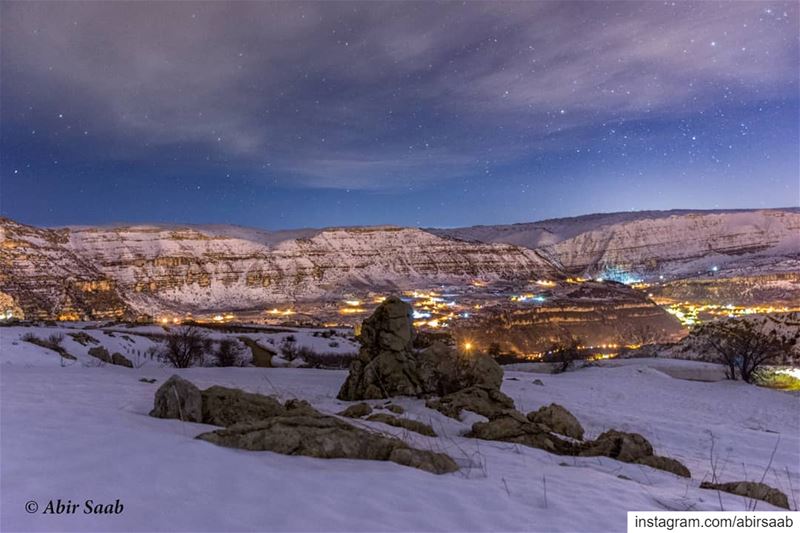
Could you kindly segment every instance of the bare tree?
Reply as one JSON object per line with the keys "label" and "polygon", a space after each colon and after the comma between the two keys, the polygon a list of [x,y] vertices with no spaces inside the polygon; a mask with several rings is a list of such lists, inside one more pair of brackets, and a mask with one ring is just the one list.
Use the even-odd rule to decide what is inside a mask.
{"label": "bare tree", "polygon": [[781,334],[775,327],[769,328],[765,322],[744,318],[707,322],[692,329],[692,335],[704,342],[717,357],[719,362],[727,366],[726,375],[728,379],[735,380],[739,378],[750,384],[763,366],[778,361],[782,355],[793,349],[798,340],[798,334]]}
{"label": "bare tree", "polygon": [[542,358],[543,362],[555,363],[554,373],[563,373],[570,369],[574,364],[574,362],[583,358],[580,352],[580,347],[581,343],[577,338],[571,337],[563,337],[555,342],[545,354]]}
{"label": "bare tree", "polygon": [[160,358],[176,368],[187,368],[191,366],[202,359],[208,345],[206,335],[200,329],[193,325],[187,325],[169,331],[164,337],[163,344],[157,353]]}

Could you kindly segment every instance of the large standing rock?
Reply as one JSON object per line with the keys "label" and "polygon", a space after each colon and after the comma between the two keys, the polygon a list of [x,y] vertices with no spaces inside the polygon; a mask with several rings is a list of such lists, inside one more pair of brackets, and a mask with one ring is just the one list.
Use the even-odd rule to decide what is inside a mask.
{"label": "large standing rock", "polygon": [[502,414],[508,410],[514,408],[514,401],[498,389],[494,388],[475,385],[447,395],[437,399],[432,399],[425,403],[427,407],[438,410],[447,416],[460,420],[461,410],[468,410],[492,419]]}
{"label": "large standing rock", "polygon": [[204,423],[221,426],[230,426],[234,424],[249,424],[259,422],[271,417],[287,414],[287,409],[277,400],[271,397],[219,386],[212,386],[202,392],[202,419]]}
{"label": "large standing rock", "polygon": [[579,440],[583,440],[584,431],[579,421],[569,411],[559,404],[552,403],[551,405],[541,407],[538,411],[528,413],[527,418],[532,422],[542,424],[548,427],[552,432],[570,437]]}
{"label": "large standing rock", "polygon": [[163,418],[172,418],[190,422],[202,422],[203,409],[201,392],[195,385],[177,375],[173,375],[155,391],[154,408],[149,414],[154,417]]}
{"label": "large standing rock", "polygon": [[721,483],[702,482],[699,488],[718,490],[741,496],[748,498],[760,500],[785,509],[790,509],[788,499],[784,493],[763,483],[747,481],[735,481],[737,482]]}
{"label": "large standing rock", "polygon": [[412,307],[396,297],[390,297],[383,302],[370,317],[363,322],[359,338],[362,344],[358,357],[351,363],[350,372],[338,395],[338,399],[345,400],[381,399],[397,395],[417,396],[423,393],[412,348],[414,334],[412,322]]}
{"label": "large standing rock", "polygon": [[472,387],[478,387],[499,392],[504,372],[493,359],[487,356],[463,354],[451,347],[437,341],[419,353],[413,350],[414,332],[412,318],[412,307],[397,297],[389,297],[381,304],[372,315],[363,322],[359,339],[363,343],[358,356],[351,364],[349,374],[338,395],[341,400],[383,399],[399,395],[413,396],[428,395],[445,396]]}
{"label": "large standing rock", "polygon": [[605,456],[625,462],[635,462],[640,459],[653,455],[653,449],[651,444],[641,435],[634,433],[621,432],[616,430],[610,430],[603,433],[594,441],[587,443],[578,455],[585,456]]}

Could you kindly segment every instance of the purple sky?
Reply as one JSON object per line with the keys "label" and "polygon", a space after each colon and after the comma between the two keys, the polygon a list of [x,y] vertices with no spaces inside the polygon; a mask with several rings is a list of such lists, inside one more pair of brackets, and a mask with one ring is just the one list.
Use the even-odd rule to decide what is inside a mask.
{"label": "purple sky", "polygon": [[642,209],[790,206],[800,204],[799,161],[798,6],[796,2],[415,2],[160,2],[2,2],[0,213],[24,222],[47,225],[139,221],[235,223],[269,228],[378,223],[443,226],[524,221],[602,211]]}

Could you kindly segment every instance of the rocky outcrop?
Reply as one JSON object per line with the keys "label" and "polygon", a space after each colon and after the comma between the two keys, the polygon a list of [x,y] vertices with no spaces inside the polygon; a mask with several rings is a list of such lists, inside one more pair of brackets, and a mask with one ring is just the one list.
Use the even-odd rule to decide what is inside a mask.
{"label": "rocky outcrop", "polygon": [[702,482],[699,488],[717,490],[741,496],[746,498],[764,501],[778,507],[790,510],[787,496],[781,491],[763,483],[748,481],[735,481],[737,482],[720,483]]}
{"label": "rocky outcrop", "polygon": [[255,424],[237,425],[224,429],[202,434],[196,438],[221,446],[258,451],[269,451],[290,455],[298,455],[329,459],[339,458],[390,461],[438,474],[453,472],[459,469],[456,463],[444,454],[411,448],[400,440],[357,428],[336,418],[317,414],[298,416],[276,416]]}
{"label": "rocky outcrop", "polygon": [[503,370],[491,357],[480,354],[471,354],[459,353],[450,346],[440,342],[435,342],[417,355],[417,368],[425,391],[431,393],[443,396],[473,386],[480,386],[492,389],[498,389],[502,386]]}
{"label": "rocky outcrop", "polygon": [[495,418],[510,409],[514,409],[514,403],[512,399],[503,393],[499,389],[476,385],[444,396],[440,398],[431,399],[426,402],[427,407],[439,411],[449,417],[460,420],[463,410],[471,411],[491,419]]}
{"label": "rocky outcrop", "polygon": [[566,409],[560,405],[555,403],[542,407],[534,412],[528,413],[527,418],[530,422],[541,424],[549,428],[552,432],[570,437],[577,440],[583,440],[584,431],[578,420]]}
{"label": "rocky outcrop", "polygon": [[202,392],[202,419],[204,423],[220,426],[230,426],[236,424],[253,424],[275,416],[286,415],[288,410],[273,397],[245,392],[241,390],[218,386],[212,386]]}
{"label": "rocky outcrop", "polygon": [[349,374],[337,397],[342,400],[350,401],[368,399],[381,399],[399,395],[416,396],[423,394],[424,390],[412,348],[414,333],[412,322],[412,309],[410,305],[396,297],[390,297],[381,304],[370,317],[363,322],[360,337],[362,345],[357,358],[351,363]]}
{"label": "rocky outcrop", "polygon": [[[490,357],[458,353],[454,348],[437,342],[420,352],[415,352],[413,345],[415,334],[412,321],[412,307],[397,297],[390,297],[381,304],[370,317],[363,322],[359,339],[362,345],[357,358],[351,364],[349,374],[338,395],[339,399],[350,401],[368,399],[382,399],[397,396],[449,395],[465,391],[462,395],[472,398],[476,396],[490,397],[490,390],[499,393],[503,372],[499,365]],[[445,403],[462,403],[454,398]],[[467,390],[476,387],[476,391]]]}
{"label": "rocky outcrop", "polygon": [[[326,458],[367,459],[389,461],[439,474],[457,471],[457,465],[448,455],[412,448],[400,440],[353,426],[333,416],[322,414],[304,400],[289,400],[282,404],[274,398],[215,385],[201,392],[196,386],[175,374],[157,390],[150,416],[225,426],[227,428],[201,434],[196,438],[222,446],[248,450],[271,451],[284,454]],[[433,430],[428,426],[411,420],[401,420],[384,413],[378,421],[417,431]]]}
{"label": "rocky outcrop", "polygon": [[435,437],[437,436],[435,432],[431,426],[418,421],[405,418],[396,417],[385,413],[377,413],[369,416],[366,420],[373,422],[378,422],[412,431],[426,436]]}
{"label": "rocky outcrop", "polygon": [[154,408],[148,415],[159,418],[174,419],[190,422],[203,422],[203,404],[201,392],[194,384],[174,374],[158,388],[155,395]]}
{"label": "rocky outcrop", "polygon": [[654,455],[652,445],[642,435],[611,430],[606,431],[593,441],[581,442],[575,435],[583,436],[583,430],[576,418],[564,408],[555,403],[526,415],[510,408],[486,422],[476,422],[467,437],[516,443],[540,449],[560,455],[575,456],[604,456],[624,462],[639,464],[666,471],[682,477],[690,477],[690,472],[685,466],[675,459]]}
{"label": "rocky outcrop", "polygon": [[532,423],[522,414],[515,410],[508,410],[487,422],[478,422],[473,425],[471,431],[465,436],[486,440],[492,440],[516,443],[540,449],[561,455],[574,455],[576,448],[571,442],[565,440],[550,432],[550,429],[540,424]]}

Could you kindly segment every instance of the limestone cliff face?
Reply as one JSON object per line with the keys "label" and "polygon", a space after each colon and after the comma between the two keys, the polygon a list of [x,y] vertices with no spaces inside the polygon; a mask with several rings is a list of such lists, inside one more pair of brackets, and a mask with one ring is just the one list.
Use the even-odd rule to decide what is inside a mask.
{"label": "limestone cliff face", "polygon": [[546,247],[569,271],[596,274],[609,266],[646,274],[665,273],[676,277],[706,272],[712,268],[730,270],[747,267],[768,257],[773,262],[777,259],[800,259],[800,213],[775,210],[719,214],[700,214],[678,215],[661,218],[637,220],[614,224],[595,229]]}
{"label": "limestone cliff face", "polygon": [[800,209],[782,209],[713,211],[658,211],[600,214],[522,224],[431,230],[436,234],[483,242],[499,242],[515,244],[546,252],[571,273],[594,277],[610,267],[633,272],[647,279],[664,275],[668,278],[691,277],[707,273],[716,266],[716,273],[735,276],[766,273],[800,271]]}
{"label": "limestone cliff face", "polygon": [[558,268],[541,253],[511,245],[473,243],[439,237],[418,229],[389,227],[328,229],[283,235],[244,229],[144,226],[100,228],[39,229],[2,219],[2,245],[0,249],[0,289],[13,297],[29,316],[56,317],[63,315],[94,318],[138,314],[155,314],[167,308],[186,311],[256,307],[279,301],[314,298],[339,294],[353,288],[410,287],[417,283],[430,284],[467,280],[477,276],[492,279],[552,278],[560,276]]}

